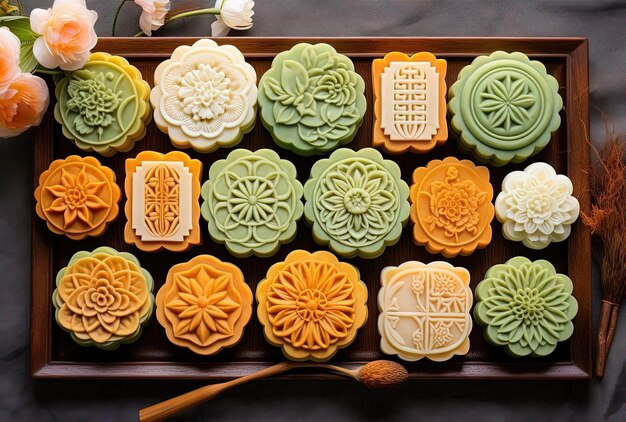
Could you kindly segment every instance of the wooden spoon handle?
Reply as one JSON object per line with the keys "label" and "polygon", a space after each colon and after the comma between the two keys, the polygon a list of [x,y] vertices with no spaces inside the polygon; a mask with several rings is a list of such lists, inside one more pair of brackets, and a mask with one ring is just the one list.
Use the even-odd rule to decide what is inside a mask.
{"label": "wooden spoon handle", "polygon": [[208,385],[178,396],[146,408],[139,410],[139,420],[142,422],[158,422],[175,415],[190,408],[198,405],[213,398],[222,392],[237,385],[250,381],[270,376],[284,372],[300,365],[288,362],[283,362],[242,377],[224,383]]}

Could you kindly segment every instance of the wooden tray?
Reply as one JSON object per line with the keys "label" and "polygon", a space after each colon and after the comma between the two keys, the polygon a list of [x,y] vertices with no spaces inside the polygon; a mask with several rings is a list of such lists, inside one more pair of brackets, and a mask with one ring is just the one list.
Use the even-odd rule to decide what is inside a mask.
{"label": "wooden tray", "polygon": [[[263,337],[262,328],[254,316],[247,327],[242,342],[211,357],[201,357],[169,343],[161,326],[153,319],[139,341],[110,352],[78,346],[54,321],[51,299],[55,276],[75,252],[106,245],[135,254],[155,278],[155,292],[163,283],[168,269],[197,255],[208,253],[240,266],[253,291],[272,263],[283,260],[289,251],[299,248],[314,250],[321,249],[312,240],[310,229],[300,222],[298,238],[270,259],[235,259],[223,247],[212,242],[202,221],[204,245],[185,253],[145,253],[123,242],[124,212],[101,238],[76,241],[52,234],[33,212],[32,239],[31,372],[34,378],[149,378],[158,379],[202,378],[216,380],[242,376],[282,360],[280,349],[269,345]],[[274,56],[300,42],[327,42],[354,60],[356,68],[366,82],[367,114],[355,140],[348,146],[354,149],[371,146],[372,121],[371,61],[391,51],[415,52],[429,51],[448,61],[447,86],[456,80],[459,71],[476,56],[489,54],[495,50],[520,51],[542,61],[559,83],[565,106],[562,125],[542,153],[524,163],[491,170],[496,195],[505,173],[524,168],[532,161],[546,161],[571,178],[583,211],[589,210],[588,176],[585,170],[589,164],[588,127],[588,46],[586,39],[575,38],[229,38],[216,41],[234,45],[241,50],[260,76],[268,69]],[[574,295],[580,304],[573,336],[548,357],[516,359],[508,357],[504,350],[487,344],[477,323],[471,334],[471,351],[442,364],[425,360],[406,364],[412,378],[439,378],[582,379],[591,377],[591,265],[590,234],[581,222],[576,223],[567,243],[554,244],[542,251],[533,251],[516,242],[503,240],[500,224],[493,220],[494,239],[488,247],[469,256],[449,260],[452,264],[469,268],[474,288],[489,267],[517,255],[523,255],[533,260],[543,258],[554,263],[558,271],[568,274],[574,282]],[[349,367],[385,357],[379,350],[379,337],[376,326],[378,314],[376,302],[380,270],[385,266],[411,260],[430,261],[440,259],[412,243],[412,226],[409,222],[399,243],[374,260],[353,259],[369,289],[369,319],[352,345],[335,356],[332,362]],[[123,56],[140,69],[146,80],[152,84],[155,67],[170,56],[176,46],[194,43],[195,38],[101,38],[95,50]],[[55,159],[73,154],[86,155],[61,135],[60,126],[53,121],[52,103],[48,113],[35,135],[33,181],[36,186],[39,174]],[[98,160],[115,170],[119,183],[124,181],[124,160],[143,150],[169,151],[175,148],[152,122],[145,138],[130,152]],[[315,158],[303,158],[276,147],[267,131],[258,121],[253,131],[245,137],[240,146],[254,150],[263,147],[274,148],[296,164],[301,182],[306,180]],[[451,155],[465,157],[455,148],[455,137],[452,133],[447,144],[426,155],[407,154],[391,157],[401,166],[404,178],[409,184],[412,171],[430,160]],[[193,157],[204,161],[203,182],[212,162],[225,157],[232,149],[222,149],[207,155],[186,151]],[[335,377],[306,370],[286,377],[329,378]]]}

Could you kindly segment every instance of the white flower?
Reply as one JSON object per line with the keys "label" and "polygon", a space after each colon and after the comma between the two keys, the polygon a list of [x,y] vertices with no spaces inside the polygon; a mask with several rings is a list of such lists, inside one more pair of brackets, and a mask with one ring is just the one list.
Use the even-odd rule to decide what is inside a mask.
{"label": "white flower", "polygon": [[146,35],[151,36],[152,32],[164,25],[165,17],[170,10],[171,2],[168,0],[134,0],[134,3],[141,7],[142,11],[139,24],[142,30]]}
{"label": "white flower", "polygon": [[36,33],[42,35],[35,42],[33,46],[33,53],[38,62],[43,66],[50,69],[59,67],[64,70],[72,71],[81,68],[87,61],[93,48],[97,41],[97,36],[94,30],[94,25],[97,19],[97,13],[86,8],[85,0],[55,0],[52,7],[46,10],[37,8],[32,11],[30,17],[31,30]]}
{"label": "white flower", "polygon": [[570,234],[572,225],[579,216],[579,204],[576,198],[572,196],[573,187],[569,178],[563,175],[557,175],[553,167],[546,163],[539,162],[530,165],[523,171],[515,171],[508,174],[502,182],[502,191],[498,196],[495,203],[496,216],[502,224],[504,238],[515,241],[522,241],[524,245],[532,249],[542,249],[546,247],[552,242],[559,242],[565,240]]}
{"label": "white flower", "polygon": [[252,17],[254,14],[253,8],[255,3],[251,0],[216,0],[215,8],[220,9],[221,13],[216,20],[211,26],[213,38],[214,37],[226,36],[231,29],[242,30],[251,28],[253,24]]}

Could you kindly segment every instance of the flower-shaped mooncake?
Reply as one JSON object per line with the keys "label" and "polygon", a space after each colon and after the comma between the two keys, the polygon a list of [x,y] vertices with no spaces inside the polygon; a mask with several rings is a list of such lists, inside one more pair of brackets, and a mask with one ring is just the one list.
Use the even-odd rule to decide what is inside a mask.
{"label": "flower-shaped mooncake", "polygon": [[573,188],[571,181],[567,176],[557,174],[553,167],[546,163],[538,162],[530,165],[523,171],[515,171],[508,174],[503,181],[501,193],[497,197],[495,203],[496,217],[502,224],[502,232],[505,238],[515,241],[522,241],[525,246],[534,249],[542,249],[546,247],[552,242],[559,242],[565,240],[571,232],[571,226],[579,216],[579,204],[576,198],[572,196]]}
{"label": "flower-shaped mooncake", "polygon": [[156,309],[157,320],[165,328],[168,339],[174,344],[188,348],[198,354],[211,355],[219,352],[222,348],[234,346],[242,337],[244,328],[251,318],[253,293],[244,281],[243,275],[239,268],[232,264],[224,262],[210,255],[199,255],[188,262],[175,265],[169,270],[165,284],[159,289],[156,299]]}
{"label": "flower-shaped mooncake", "polygon": [[93,157],[82,158],[73,154],[65,159],[53,161],[48,169],[40,175],[39,184],[34,193],[37,215],[46,221],[48,227],[53,233],[65,235],[74,240],[81,240],[88,236],[99,236],[105,231],[109,224],[117,218],[119,211],[118,203],[121,198],[121,190],[115,182],[116,177],[111,169],[100,164],[98,160]]}
{"label": "flower-shaped mooncake", "polygon": [[76,144],[78,148],[89,152],[94,151],[104,156],[113,156],[117,151],[124,152],[131,150],[136,142],[145,136],[146,126],[151,121],[151,108],[149,102],[150,86],[142,78],[140,71],[129,63],[125,58],[101,52],[92,53],[89,60],[82,69],[71,72],[57,84],[55,92],[57,101],[54,111],[55,118],[62,126],[64,136]]}
{"label": "flower-shaped mooncake", "polygon": [[339,262],[333,254],[325,251],[310,253],[303,250],[295,250],[288,255],[284,261],[273,265],[269,270],[265,279],[258,284],[256,294],[258,304],[257,313],[259,320],[264,327],[264,333],[267,340],[274,345],[281,347],[285,356],[291,360],[300,361],[306,360],[323,361],[329,360],[339,349],[346,347],[353,341],[359,328],[363,326],[367,319],[367,287],[360,279],[358,269],[347,263]]}
{"label": "flower-shaped mooncake", "polygon": [[458,145],[461,150],[471,153],[477,160],[496,166],[501,166],[510,162],[519,163],[542,150],[549,142],[552,134],[559,128],[561,121],[559,113],[563,105],[557,80],[547,73],[545,66],[537,61],[532,61],[525,55],[519,52],[509,53],[497,51],[488,56],[481,56],[476,58],[471,65],[464,67],[459,74],[458,79],[449,89],[448,111],[451,115],[451,127],[458,135]]}
{"label": "flower-shaped mooncake", "polygon": [[302,185],[296,178],[297,172],[295,166],[289,161],[280,159],[277,153],[268,149],[262,149],[252,152],[245,149],[238,149],[231,152],[226,159],[215,161],[209,169],[209,178],[202,187],[202,215],[208,223],[209,234],[214,241],[225,244],[230,253],[239,257],[253,256],[268,257],[274,255],[282,244],[289,243],[296,237],[297,221],[301,218],[303,211],[302,197],[303,193]]}
{"label": "flower-shaped mooncake", "polygon": [[352,140],[361,124],[366,110],[365,85],[361,76],[355,72],[354,65],[349,58],[336,52],[334,48],[327,44],[312,44],[301,43],[275,57],[271,68],[262,77],[259,84],[259,103],[262,121],[278,145],[301,155],[307,156],[326,153]]}
{"label": "flower-shaped mooncake", "polygon": [[245,62],[243,54],[233,45],[219,45],[210,39],[202,39],[189,46],[180,46],[175,49],[170,59],[163,61],[156,69],[154,79],[155,85],[150,95],[150,100],[154,109],[154,120],[160,130],[168,134],[173,144],[179,148],[192,148],[198,152],[209,153],[221,147],[231,147],[239,143],[245,134],[252,130],[255,123],[257,98],[256,73],[251,65]]}
{"label": "flower-shaped mooncake", "polygon": [[201,243],[199,195],[201,187],[200,182],[202,170],[202,162],[196,159],[192,159],[185,153],[178,151],[172,151],[166,154],[152,151],[143,151],[134,158],[127,159],[125,165],[126,170],[125,191],[127,198],[125,209],[127,220],[124,231],[125,243],[136,245],[140,250],[152,252],[164,249],[176,252],[181,252]]}
{"label": "flower-shaped mooncake", "polygon": [[381,336],[381,350],[387,354],[397,354],[402,360],[415,361],[426,357],[435,361],[445,361],[456,355],[465,355],[469,350],[470,344],[469,337],[472,327],[470,312],[472,304],[472,293],[469,287],[470,275],[466,268],[454,267],[447,262],[438,261],[427,264],[415,261],[404,263],[397,267],[385,267],[381,273],[381,288],[378,295],[378,304],[380,312],[378,323],[378,330]]}
{"label": "flower-shaped mooncake", "polygon": [[410,197],[411,201],[411,219],[414,223],[414,242],[419,245],[425,245],[427,250],[432,254],[440,253],[449,258],[459,255],[468,255],[479,249],[486,247],[490,243],[492,236],[491,222],[494,216],[494,207],[491,201],[493,197],[493,188],[489,181],[489,172],[486,167],[476,166],[469,160],[459,160],[453,157],[448,157],[443,160],[432,160],[424,167],[419,167],[414,171]]}
{"label": "flower-shaped mooncake", "polygon": [[495,265],[488,270],[483,281],[479,283],[475,290],[476,304],[474,310],[474,317],[479,324],[484,326],[484,337],[492,344],[505,347],[507,352],[514,357],[531,356],[546,356],[554,351],[558,342],[566,340],[572,335],[574,327],[571,321],[577,313],[578,307],[576,299],[572,295],[573,287],[571,279],[563,274],[557,273],[554,267],[548,261],[540,260],[532,262],[524,257],[515,257],[503,264]]}
{"label": "flower-shaped mooncake", "polygon": [[374,115],[373,146],[382,148],[390,154],[398,154],[408,151],[423,153],[429,152],[436,146],[446,142],[448,134],[446,118],[446,85],[445,78],[447,67],[446,60],[436,58],[433,54],[426,52],[417,53],[411,56],[398,52],[390,52],[382,59],[375,59],[372,64],[372,83],[374,94]]}
{"label": "flower-shaped mooncake", "polygon": [[401,178],[401,170],[395,162],[384,159],[379,152],[371,148],[362,149],[358,151],[342,148],[332,153],[329,158],[316,161],[311,170],[311,176],[304,186],[305,206],[304,217],[312,227],[314,238],[319,245],[328,245],[335,252],[344,257],[353,257],[374,258],[383,253],[385,247],[397,243],[402,233],[402,229],[409,217],[408,186]]}
{"label": "flower-shaped mooncake", "polygon": [[131,254],[117,251],[109,247],[100,247],[91,252],[82,251],[74,254],[67,266],[59,271],[56,278],[56,287],[52,296],[52,301],[56,310],[55,315],[57,322],[62,329],[70,333],[74,341],[83,346],[92,345],[105,350],[113,350],[124,344],[136,341],[140,336],[144,327],[150,319],[154,306],[154,298],[152,294],[153,280],[150,274],[140,266],[139,261]]}

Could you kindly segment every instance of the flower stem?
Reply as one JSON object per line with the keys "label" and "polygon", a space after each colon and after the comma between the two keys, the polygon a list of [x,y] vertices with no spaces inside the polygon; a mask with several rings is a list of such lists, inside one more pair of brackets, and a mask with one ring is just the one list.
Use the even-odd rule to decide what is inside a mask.
{"label": "flower stem", "polygon": [[34,73],[38,73],[50,75],[56,75],[62,73],[62,71],[58,70],[54,70],[46,69],[40,66],[38,66],[34,71]]}
{"label": "flower stem", "polygon": [[[171,22],[187,17],[202,15],[210,14],[215,15],[220,15],[220,8],[207,8],[205,9],[201,9],[185,12],[178,14],[172,16],[165,19],[163,26],[164,26]],[[144,35],[143,32],[139,32],[133,36],[136,37],[140,37]]]}
{"label": "flower stem", "polygon": [[112,36],[115,36],[116,24],[120,13],[123,6],[128,0],[122,0],[118,7],[114,17],[112,29]]}
{"label": "flower stem", "polygon": [[202,9],[190,11],[178,14],[170,17],[165,20],[165,24],[180,19],[187,17],[207,14],[220,15],[221,12],[219,8],[208,8],[206,9]]}

